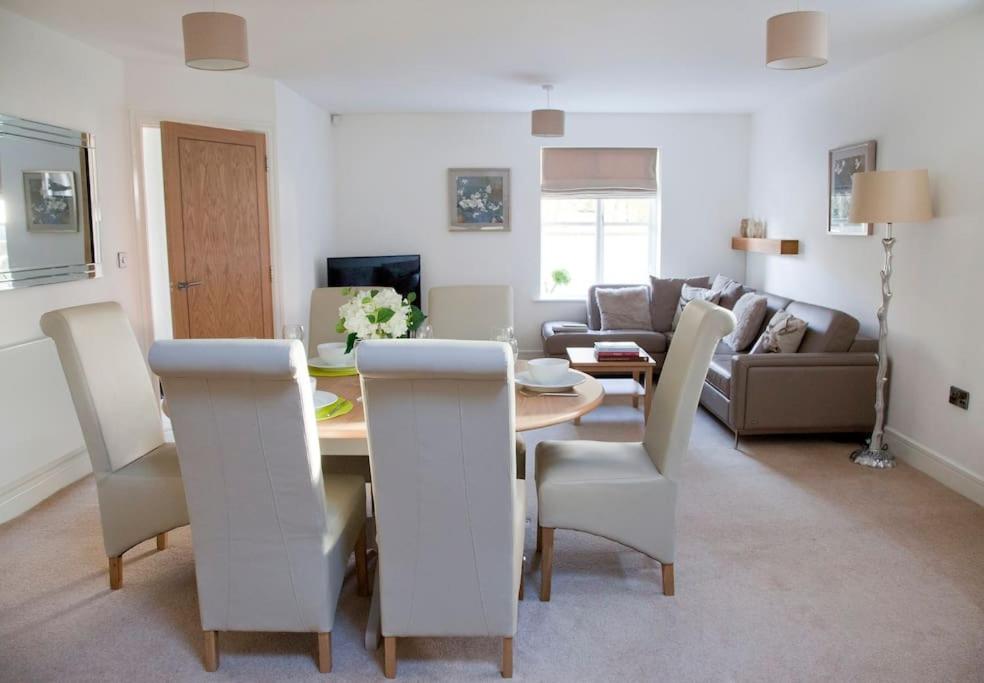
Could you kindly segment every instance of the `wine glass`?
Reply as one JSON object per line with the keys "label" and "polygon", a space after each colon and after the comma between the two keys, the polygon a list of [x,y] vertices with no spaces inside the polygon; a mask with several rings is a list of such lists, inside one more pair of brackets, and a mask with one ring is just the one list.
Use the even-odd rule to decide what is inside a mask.
{"label": "wine glass", "polygon": [[519,346],[512,327],[501,327],[494,330],[492,340],[506,343],[510,345],[514,356],[514,360],[518,360],[519,354]]}
{"label": "wine glass", "polygon": [[297,324],[288,324],[283,326],[282,335],[283,339],[290,340],[299,340],[303,342],[305,331],[303,325]]}
{"label": "wine glass", "polygon": [[433,329],[429,322],[423,321],[416,329],[411,332],[411,338],[416,339],[429,339],[433,338]]}

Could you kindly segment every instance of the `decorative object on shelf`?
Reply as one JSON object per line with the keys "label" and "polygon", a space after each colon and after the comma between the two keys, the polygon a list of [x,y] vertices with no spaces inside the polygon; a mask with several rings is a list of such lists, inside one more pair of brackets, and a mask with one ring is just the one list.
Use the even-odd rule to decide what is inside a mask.
{"label": "decorative object on shelf", "polygon": [[739,232],[741,237],[750,237],[749,233],[749,229],[752,219],[746,218],[742,218],[740,224],[740,230]]}
{"label": "decorative object on shelf", "polygon": [[510,173],[509,169],[449,169],[449,218],[451,231],[509,231]]}
{"label": "decorative object on shelf", "polygon": [[246,22],[244,18],[235,14],[220,12],[198,12],[183,15],[182,23],[185,57],[185,62],[188,67],[203,70],[222,71],[243,69],[249,66]]}
{"label": "decorative object on shelf", "polygon": [[852,177],[857,173],[876,170],[876,141],[872,140],[862,143],[830,150],[828,157],[828,234],[837,235],[867,236],[872,234],[873,224],[869,222],[857,223],[851,219],[852,189]]}
{"label": "decorative object on shelf", "polygon": [[343,296],[351,296],[350,300],[339,308],[339,318],[335,330],[340,334],[347,334],[344,354],[350,353],[358,340],[403,338],[407,337],[421,325],[426,317],[414,303],[416,296],[412,292],[404,297],[391,288],[356,290],[347,288],[342,291]]}
{"label": "decorative object on shelf", "polygon": [[876,468],[890,468],[896,465],[895,459],[884,442],[885,402],[885,389],[887,381],[887,339],[888,335],[887,316],[891,300],[892,250],[894,245],[893,224],[897,222],[926,222],[933,218],[931,203],[928,170],[870,171],[854,175],[850,220],[862,223],[886,223],[886,233],[882,241],[885,253],[881,279],[882,304],[877,313],[879,324],[878,362],[875,406],[876,420],[869,444],[853,453],[850,459],[859,464]]}
{"label": "decorative object on shelf", "polygon": [[23,177],[25,196],[25,208],[27,231],[32,232],[62,232],[75,233],[79,231],[74,171],[23,171]]}
{"label": "decorative object on shelf", "polygon": [[547,108],[541,109],[533,110],[531,114],[531,132],[533,136],[542,137],[563,137],[565,130],[565,112],[562,110],[550,108],[550,94],[555,86],[549,84],[545,84],[541,86],[546,94],[547,104]]}
{"label": "decorative object on shelf", "polygon": [[794,11],[773,16],[767,20],[767,46],[766,65],[770,68],[782,70],[795,70],[819,67],[828,62],[828,21],[826,13],[814,11]]}
{"label": "decorative object on shelf", "polygon": [[782,255],[795,255],[799,253],[799,241],[790,239],[745,238],[732,236],[731,247],[734,250],[767,254]]}
{"label": "decorative object on shelf", "polygon": [[759,239],[764,238],[766,233],[765,222],[755,219],[749,223],[747,236],[752,238]]}

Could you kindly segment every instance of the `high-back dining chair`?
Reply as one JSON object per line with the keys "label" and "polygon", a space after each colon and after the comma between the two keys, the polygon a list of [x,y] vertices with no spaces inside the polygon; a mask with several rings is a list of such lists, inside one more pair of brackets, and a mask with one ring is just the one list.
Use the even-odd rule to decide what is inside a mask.
{"label": "high-back dining chair", "polygon": [[336,332],[339,307],[349,299],[341,293],[347,287],[322,287],[312,290],[310,304],[308,334],[308,353],[309,357],[317,355],[317,345],[323,343],[345,341],[345,334]]}
{"label": "high-back dining chair", "polygon": [[713,353],[719,341],[736,327],[732,312],[705,301],[694,300],[685,308],[669,349],[655,393],[644,439],[641,443],[578,441],[545,441],[538,444],[536,452],[536,482],[538,498],[538,521],[537,550],[542,550],[540,598],[550,600],[555,528],[588,532],[634,548],[661,562],[664,595],[673,595],[676,530],[676,506],[680,468],[687,452],[700,392]]}
{"label": "high-back dining chair", "polygon": [[103,302],[49,311],[41,317],[41,328],[55,343],[80,423],[96,481],[104,544],[109,563],[110,589],[120,589],[123,579],[122,554],[139,543],[156,537],[158,551],[167,548],[167,531],[188,524],[188,516],[175,444],[165,442],[157,393],[142,352],[127,318],[117,302]]}
{"label": "high-back dining chair", "polygon": [[428,316],[435,338],[463,340],[490,340],[497,329],[513,326],[513,287],[506,285],[460,285],[435,287],[430,288],[428,295]]}
{"label": "high-back dining chair", "polygon": [[205,669],[213,672],[218,667],[218,631],[314,632],[318,634],[318,666],[323,673],[331,669],[331,632],[349,555],[356,551],[356,570],[360,593],[367,593],[365,554],[365,487],[361,476],[322,474],[312,390],[300,340],[159,340],[150,351],[150,365],[163,381],[180,456],[191,519],[200,615],[205,638]]}
{"label": "high-back dining chair", "polygon": [[427,340],[382,340],[361,342],[356,354],[366,415],[379,553],[379,587],[385,675],[391,679],[396,673],[396,638],[404,637],[482,636],[503,638],[502,674],[507,677],[512,673],[512,639],[516,631],[518,595],[521,585],[525,513],[525,482],[517,480],[513,455],[515,402],[512,352],[505,343],[490,342]]}

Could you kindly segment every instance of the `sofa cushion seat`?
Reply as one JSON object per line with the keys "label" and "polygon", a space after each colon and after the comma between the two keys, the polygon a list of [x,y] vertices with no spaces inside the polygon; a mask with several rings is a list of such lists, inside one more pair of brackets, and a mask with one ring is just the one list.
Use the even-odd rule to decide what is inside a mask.
{"label": "sofa cushion seat", "polygon": [[731,381],[733,361],[733,354],[715,354],[710,363],[706,380],[712,386],[725,396],[730,398],[731,394]]}
{"label": "sofa cushion seat", "polygon": [[665,354],[667,347],[667,338],[663,333],[646,330],[589,330],[583,333],[559,333],[554,331],[554,326],[563,323],[547,322],[542,327],[543,346],[545,354],[561,356],[566,354],[567,347],[593,347],[594,343],[600,341],[633,341],[649,354]]}

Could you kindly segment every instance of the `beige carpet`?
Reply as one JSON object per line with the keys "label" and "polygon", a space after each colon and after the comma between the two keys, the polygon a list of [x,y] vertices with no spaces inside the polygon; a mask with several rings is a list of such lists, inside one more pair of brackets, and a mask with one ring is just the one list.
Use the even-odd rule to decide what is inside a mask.
{"label": "beige carpet", "polygon": [[[847,461],[850,443],[801,439],[763,438],[743,440],[741,452],[732,449],[730,434],[701,412],[683,476],[675,598],[662,597],[658,564],[639,554],[582,533],[557,532],[553,601],[540,604],[536,569],[528,575],[526,600],[520,603],[515,678],[534,681],[669,680],[694,681],[984,681],[984,510],[907,466],[883,473],[862,469]],[[293,634],[222,634],[220,671],[204,674],[189,530],[174,532],[172,548],[157,554],[151,541],[125,555],[125,585],[121,591],[109,592],[93,481],[89,477],[0,529],[0,681],[381,680],[381,652],[366,652],[361,643],[369,600],[355,596],[353,576],[346,580],[334,634],[334,672],[327,677],[317,673],[313,658],[314,636]],[[400,642],[399,677],[405,680],[498,680],[498,642],[493,640],[420,640]],[[639,439],[638,414],[626,406],[609,405],[588,416],[580,428],[567,425],[528,435],[531,448],[539,438]],[[533,528],[527,534],[527,555],[533,556]]]}

